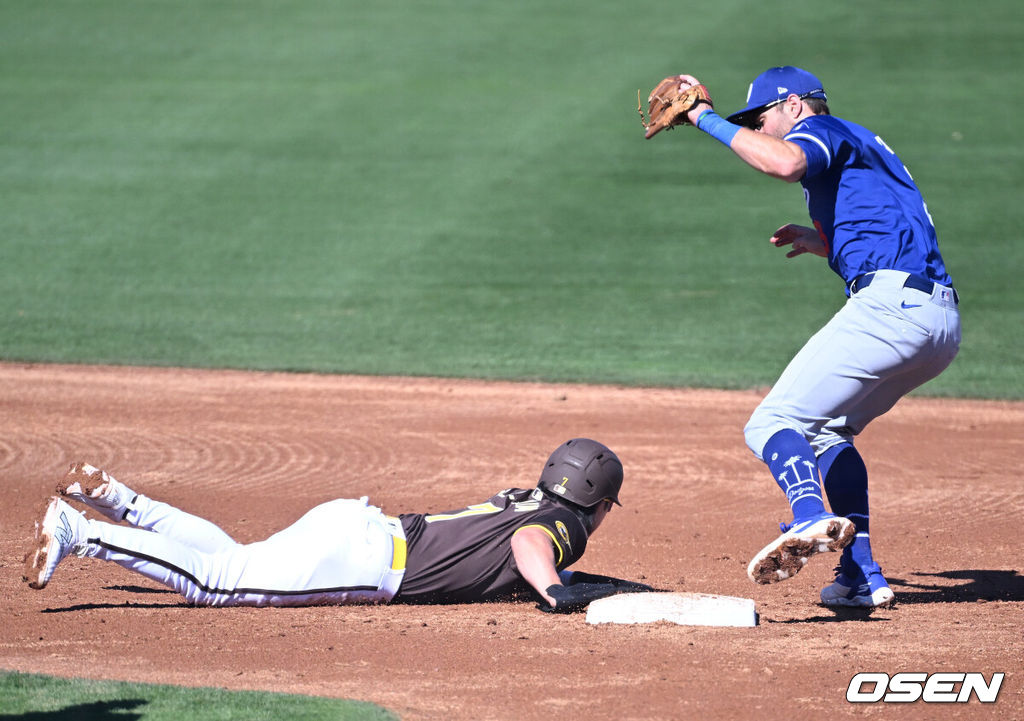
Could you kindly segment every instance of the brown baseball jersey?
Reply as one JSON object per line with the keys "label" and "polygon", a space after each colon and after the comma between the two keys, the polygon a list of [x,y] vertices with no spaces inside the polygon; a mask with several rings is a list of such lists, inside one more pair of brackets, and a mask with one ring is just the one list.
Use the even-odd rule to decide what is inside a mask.
{"label": "brown baseball jersey", "polygon": [[511,539],[519,530],[530,527],[540,528],[549,535],[553,543],[556,567],[559,571],[579,560],[586,548],[588,533],[581,518],[570,508],[531,489],[508,489],[497,494],[485,502],[449,512],[432,514],[402,514],[400,518],[407,538],[408,552],[405,574],[394,602],[421,603],[459,603],[505,599],[533,591],[518,572],[512,551]]}

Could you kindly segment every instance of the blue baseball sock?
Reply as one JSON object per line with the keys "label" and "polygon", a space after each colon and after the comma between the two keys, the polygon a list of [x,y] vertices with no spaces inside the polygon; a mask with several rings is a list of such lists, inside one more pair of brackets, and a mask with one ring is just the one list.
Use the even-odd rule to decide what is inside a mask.
{"label": "blue baseball sock", "polygon": [[827,449],[819,458],[818,462],[827,496],[833,512],[850,519],[856,526],[857,534],[853,543],[845,549],[844,554],[848,554],[862,568],[874,563],[870,543],[869,530],[868,473],[862,458],[852,444],[845,442]]}
{"label": "blue baseball sock", "polygon": [[778,484],[785,493],[793,511],[794,521],[798,522],[825,513],[821,487],[818,478],[818,468],[813,450],[802,434],[794,430],[786,429],[777,432],[767,441],[762,452],[762,457],[767,464]]}

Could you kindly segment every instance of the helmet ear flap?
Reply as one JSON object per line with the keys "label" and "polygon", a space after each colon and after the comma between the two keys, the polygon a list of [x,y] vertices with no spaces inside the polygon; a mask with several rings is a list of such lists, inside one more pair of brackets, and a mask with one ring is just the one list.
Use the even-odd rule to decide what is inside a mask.
{"label": "helmet ear flap", "polygon": [[590,508],[608,498],[619,505],[618,495],[623,479],[623,467],[617,456],[608,448],[599,442],[583,438],[577,438],[566,442],[551,454],[541,474],[538,487],[554,495],[584,508]]}

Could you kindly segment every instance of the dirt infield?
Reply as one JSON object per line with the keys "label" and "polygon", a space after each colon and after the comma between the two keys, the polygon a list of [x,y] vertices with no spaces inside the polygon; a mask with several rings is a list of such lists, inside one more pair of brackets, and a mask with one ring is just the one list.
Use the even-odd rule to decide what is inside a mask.
{"label": "dirt infield", "polygon": [[[296,692],[373,701],[408,719],[684,719],[908,718],[1024,718],[1024,582],[1020,528],[1024,507],[1024,404],[906,399],[859,440],[872,479],[873,545],[897,596],[897,607],[867,615],[838,615],[816,603],[819,588],[830,580],[834,558],[817,558],[795,580],[760,588],[745,579],[745,564],[788,517],[785,499],[744,445],[741,430],[760,393],[200,371],[0,364],[0,548],[1,668],[69,676]],[[593,436],[617,450],[627,470],[622,502],[594,537],[579,568],[637,579],[665,589],[727,594],[755,599],[761,619],[758,628],[588,626],[581,616],[549,616],[526,604],[258,609],[189,608],[175,595],[112,564],[71,557],[42,592],[21,583],[21,562],[36,510],[72,461],[89,460],[145,492],[212,519],[241,541],[260,540],[323,500],[366,495],[389,512],[444,510],[512,485],[533,485],[551,448],[571,436]],[[997,704],[848,704],[846,689],[855,672],[1006,672]]]}

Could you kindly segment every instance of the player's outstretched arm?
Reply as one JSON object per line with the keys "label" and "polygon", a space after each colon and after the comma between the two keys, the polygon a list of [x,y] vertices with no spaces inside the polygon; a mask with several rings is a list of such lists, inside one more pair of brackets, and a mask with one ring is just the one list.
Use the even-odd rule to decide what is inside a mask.
{"label": "player's outstretched arm", "polygon": [[734,153],[754,169],[771,176],[789,182],[797,182],[803,177],[807,169],[806,157],[802,149],[795,143],[741,127],[734,137],[730,146]]}
{"label": "player's outstretched arm", "polygon": [[554,546],[550,536],[539,527],[525,527],[516,532],[512,539],[512,548],[517,567],[521,575],[535,590],[544,601],[537,607],[546,612],[569,613],[583,610],[591,601],[628,590],[607,582],[578,582],[564,586],[555,563]]}
{"label": "player's outstretched arm", "polygon": [[583,610],[592,601],[619,593],[656,590],[650,586],[605,576],[576,572],[559,574],[555,564],[554,545],[549,535],[539,527],[526,527],[516,532],[511,541],[513,553],[519,573],[535,590],[543,600],[540,609],[549,612],[569,613]]}
{"label": "player's outstretched arm", "polygon": [[[763,133],[736,125],[717,115],[715,111],[706,105],[696,105],[687,112],[689,122],[729,147],[742,160],[756,170],[788,182],[798,182],[804,175],[807,168],[806,156],[798,145],[775,136],[767,127]],[[682,88],[703,84],[695,77],[683,74],[678,76]]]}
{"label": "player's outstretched arm", "polygon": [[547,589],[554,585],[562,585],[555,563],[555,554],[553,542],[547,533],[539,527],[525,527],[517,531],[511,540],[513,555],[518,571],[523,577],[549,605],[556,606],[555,597],[548,595]]}

